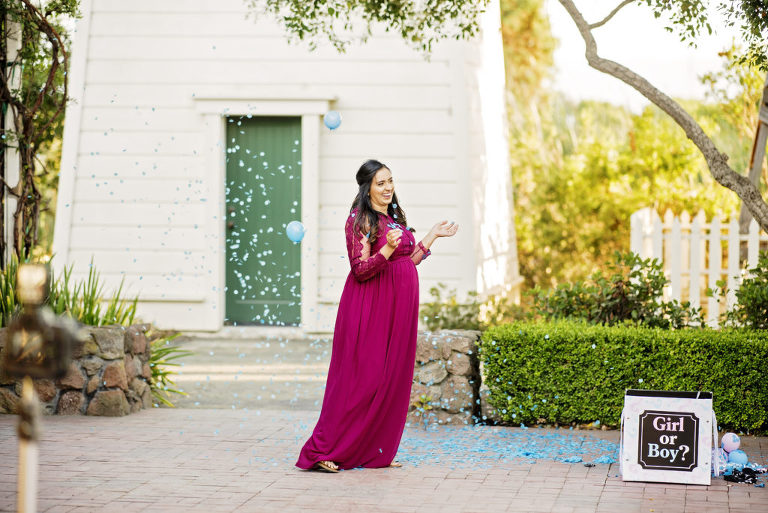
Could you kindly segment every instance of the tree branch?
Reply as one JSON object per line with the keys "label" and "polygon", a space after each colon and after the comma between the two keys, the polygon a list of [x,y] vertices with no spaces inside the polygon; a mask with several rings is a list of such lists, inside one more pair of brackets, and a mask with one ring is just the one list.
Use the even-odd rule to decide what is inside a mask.
{"label": "tree branch", "polygon": [[[23,0],[35,23],[48,38],[52,46],[52,62],[45,85],[39,92],[35,102],[31,110],[31,116],[33,116],[41,106],[44,99],[54,82],[56,73],[61,64],[66,72],[68,62],[64,44],[60,36],[54,28],[40,11],[28,0]],[[67,91],[67,84],[68,80],[65,77],[64,84],[64,100],[57,106],[58,108],[45,125],[40,129],[30,134],[31,139],[35,139],[35,133],[44,133],[53,122],[63,111],[66,103]],[[58,58],[59,49],[62,49],[62,61],[60,64]],[[35,126],[32,122],[29,126]]]}
{"label": "tree branch", "polygon": [[603,25],[609,21],[620,10],[627,5],[634,2],[636,0],[625,0],[620,4],[602,20],[598,22],[588,25],[588,28],[591,30],[599,27]]}
{"label": "tree branch", "polygon": [[591,27],[571,0],[559,0],[573,20],[586,44],[586,58],[591,67],[621,80],[639,92],[671,117],[685,132],[688,138],[696,145],[703,155],[714,179],[719,183],[735,192],[747,207],[762,229],[768,231],[768,206],[762,197],[757,187],[746,177],[736,172],[727,164],[728,156],[720,152],[712,141],[698,124],[680,105],[641,76],[622,65],[610,60],[599,57],[596,42],[591,32]]}

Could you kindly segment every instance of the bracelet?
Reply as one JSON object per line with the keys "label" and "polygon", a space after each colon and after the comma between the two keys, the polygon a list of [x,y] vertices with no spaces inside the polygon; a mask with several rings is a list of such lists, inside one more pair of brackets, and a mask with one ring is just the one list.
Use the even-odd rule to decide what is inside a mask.
{"label": "bracelet", "polygon": [[424,254],[423,258],[421,259],[426,259],[430,254],[431,256],[431,250],[426,249],[420,240],[417,245],[421,249]]}

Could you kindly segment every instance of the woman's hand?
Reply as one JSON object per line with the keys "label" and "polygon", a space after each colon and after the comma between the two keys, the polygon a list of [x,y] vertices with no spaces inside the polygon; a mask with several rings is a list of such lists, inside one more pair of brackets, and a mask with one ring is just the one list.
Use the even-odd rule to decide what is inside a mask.
{"label": "woman's hand", "polygon": [[402,229],[393,229],[387,232],[387,244],[394,249],[398,247],[401,239],[402,233]]}
{"label": "woman's hand", "polygon": [[458,229],[458,225],[452,221],[450,223],[446,220],[435,224],[431,229],[431,233],[437,237],[449,237],[455,235]]}

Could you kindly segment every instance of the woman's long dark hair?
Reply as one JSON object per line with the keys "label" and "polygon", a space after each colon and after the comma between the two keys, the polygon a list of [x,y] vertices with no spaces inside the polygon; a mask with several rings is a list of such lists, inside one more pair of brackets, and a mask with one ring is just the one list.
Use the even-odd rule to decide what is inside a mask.
{"label": "woman's long dark hair", "polygon": [[[370,231],[368,241],[372,246],[378,238],[379,212],[373,209],[370,199],[369,193],[373,179],[378,171],[383,168],[390,169],[379,161],[371,159],[363,163],[357,172],[356,179],[359,186],[359,190],[352,204],[350,212],[356,208],[358,209],[354,224],[354,231],[364,235]],[[407,227],[407,220],[396,194],[393,191],[392,200],[388,205],[388,214],[400,225]]]}

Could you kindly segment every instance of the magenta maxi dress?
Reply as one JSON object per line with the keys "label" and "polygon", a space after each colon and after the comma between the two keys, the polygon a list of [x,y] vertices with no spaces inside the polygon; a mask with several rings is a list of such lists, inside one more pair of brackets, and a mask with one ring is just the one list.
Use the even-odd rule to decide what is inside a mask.
{"label": "magenta maxi dress", "polygon": [[[333,337],[332,354],[320,416],[311,436],[301,450],[296,466],[303,469],[311,469],[318,461],[331,460],[341,469],[386,467],[394,460],[403,433],[409,405],[415,361],[419,297],[417,265],[431,253],[403,225],[395,226],[397,221],[388,215],[379,213],[379,235],[372,247],[365,236],[352,231],[357,211],[355,207],[348,217],[345,228],[347,249],[351,266],[340,300]],[[385,245],[387,231],[399,227],[403,232],[399,245],[388,260],[378,252]]]}

